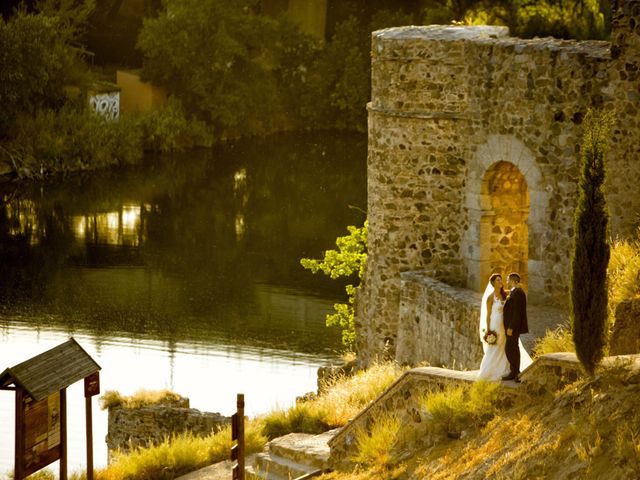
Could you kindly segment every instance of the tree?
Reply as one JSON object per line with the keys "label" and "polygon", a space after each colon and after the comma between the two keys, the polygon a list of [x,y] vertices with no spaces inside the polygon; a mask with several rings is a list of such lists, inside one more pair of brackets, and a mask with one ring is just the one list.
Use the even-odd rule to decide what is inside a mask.
{"label": "tree", "polygon": [[65,86],[82,84],[86,74],[86,68],[82,60],[84,50],[78,45],[83,27],[93,7],[93,2],[78,0],[42,0],[35,3],[36,11],[30,13],[24,8],[18,10],[6,21],[0,18],[0,93],[0,136],[7,136],[14,125],[19,114],[33,114],[40,109],[59,109],[66,101]]}
{"label": "tree", "polygon": [[[337,238],[336,242],[337,250],[329,250],[325,251],[323,260],[307,259],[301,259],[301,265],[314,273],[321,272],[333,279],[341,277],[350,277],[357,275],[360,281],[362,280],[366,263],[367,253],[368,222],[366,220],[363,227],[348,226],[349,235]],[[345,287],[348,295],[348,304],[334,304],[335,313],[327,315],[326,323],[328,327],[338,325],[342,328],[342,342],[348,351],[352,351],[355,345],[354,303],[355,299],[356,287],[350,284]]]}
{"label": "tree", "polygon": [[162,86],[181,100],[186,109],[215,127],[218,131],[227,132],[242,128],[243,133],[262,133],[272,119],[270,115],[276,110],[278,98],[274,79],[272,74],[273,60],[270,47],[276,43],[277,22],[254,12],[254,2],[247,0],[168,0],[164,11],[155,18],[146,18],[138,40],[138,47],[144,55],[143,77]]}
{"label": "tree", "polygon": [[589,111],[585,119],[581,160],[581,172],[579,182],[579,197],[574,219],[574,237],[570,273],[570,316],[573,328],[573,335],[577,356],[588,373],[592,374],[604,355],[604,347],[606,343],[608,294],[607,287],[607,269],[610,256],[610,247],[608,239],[608,214],[603,188],[605,177],[605,153],[607,137],[612,118],[608,115],[600,115]]}

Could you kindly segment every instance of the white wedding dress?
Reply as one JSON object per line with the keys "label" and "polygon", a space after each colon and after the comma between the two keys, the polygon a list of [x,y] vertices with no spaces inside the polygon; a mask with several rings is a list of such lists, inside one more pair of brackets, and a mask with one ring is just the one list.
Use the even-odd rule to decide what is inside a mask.
{"label": "white wedding dress", "polygon": [[[484,356],[481,363],[478,379],[492,381],[501,380],[502,377],[508,375],[510,371],[510,366],[505,351],[506,338],[503,319],[503,313],[504,303],[498,296],[494,296],[490,317],[490,329],[497,333],[498,338],[495,344],[489,345],[483,339],[482,341]],[[486,322],[482,325],[483,318],[481,320],[481,340],[486,330]],[[484,304],[486,305],[486,299],[483,299]]]}
{"label": "white wedding dress", "polygon": [[[484,352],[484,356],[481,363],[477,379],[492,381],[497,381],[510,373],[510,366],[505,351],[506,337],[503,316],[504,301],[495,294],[492,286],[489,282],[482,299],[479,332]],[[490,329],[496,332],[498,336],[497,342],[492,345],[487,344],[483,338],[486,331],[487,305],[487,300],[490,295],[494,295],[494,299],[491,310],[489,320]],[[520,372],[532,364],[532,360],[522,344],[522,340],[519,340],[520,360]]]}

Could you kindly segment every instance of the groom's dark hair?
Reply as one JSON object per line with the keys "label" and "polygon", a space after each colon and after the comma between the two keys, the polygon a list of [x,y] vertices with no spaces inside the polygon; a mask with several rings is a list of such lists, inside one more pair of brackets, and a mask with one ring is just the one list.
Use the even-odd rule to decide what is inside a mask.
{"label": "groom's dark hair", "polygon": [[520,275],[518,274],[519,273],[513,272],[509,274],[508,278],[515,280],[518,283],[520,283],[521,279]]}

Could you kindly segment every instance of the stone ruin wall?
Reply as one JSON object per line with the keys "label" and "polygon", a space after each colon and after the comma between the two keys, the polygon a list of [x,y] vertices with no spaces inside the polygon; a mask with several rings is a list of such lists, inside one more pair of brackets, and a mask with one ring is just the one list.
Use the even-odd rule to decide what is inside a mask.
{"label": "stone ruin wall", "polygon": [[159,444],[166,439],[178,434],[189,432],[194,436],[203,437],[216,432],[230,423],[230,417],[225,417],[218,413],[204,412],[189,407],[189,399],[183,397],[177,401],[158,404],[137,408],[129,408],[118,406],[108,408],[108,431],[105,439],[108,449],[109,459],[114,451],[118,450],[128,452],[139,447],[145,448]]}
{"label": "stone ruin wall", "polygon": [[[502,175],[519,175],[526,185],[521,214],[526,285],[532,302],[562,305],[566,302],[574,207],[576,203],[582,121],[589,107],[613,109],[617,112],[608,159],[607,191],[613,234],[626,235],[635,228],[640,207],[634,179],[640,179],[640,136],[637,68],[640,55],[640,1],[628,1],[621,6],[614,24],[613,43],[594,41],[583,42],[549,39],[524,40],[509,37],[506,27],[403,27],[374,32],[372,44],[372,99],[369,108],[368,208],[369,226],[369,252],[366,276],[356,304],[357,347],[365,364],[378,356],[395,356],[400,302],[400,272],[422,269],[426,275],[453,286],[468,288],[471,296],[484,287],[486,273],[496,267],[487,263],[488,233],[481,219],[495,208],[488,190],[487,175],[498,166],[509,166],[516,174],[502,168]],[[514,240],[499,230],[490,234],[493,242],[503,234],[505,243]],[[475,334],[468,345],[478,343]]]}

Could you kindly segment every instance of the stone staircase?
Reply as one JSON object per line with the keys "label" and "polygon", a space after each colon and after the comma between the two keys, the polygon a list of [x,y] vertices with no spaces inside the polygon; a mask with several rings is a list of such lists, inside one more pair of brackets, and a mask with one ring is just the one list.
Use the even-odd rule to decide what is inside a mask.
{"label": "stone staircase", "polygon": [[329,465],[328,461],[330,452],[328,442],[337,433],[338,429],[334,429],[317,435],[298,433],[292,433],[275,439],[268,443],[264,452],[258,453],[247,459],[247,465],[246,469],[248,478],[254,479],[277,480],[290,480],[311,478],[328,469]]}

